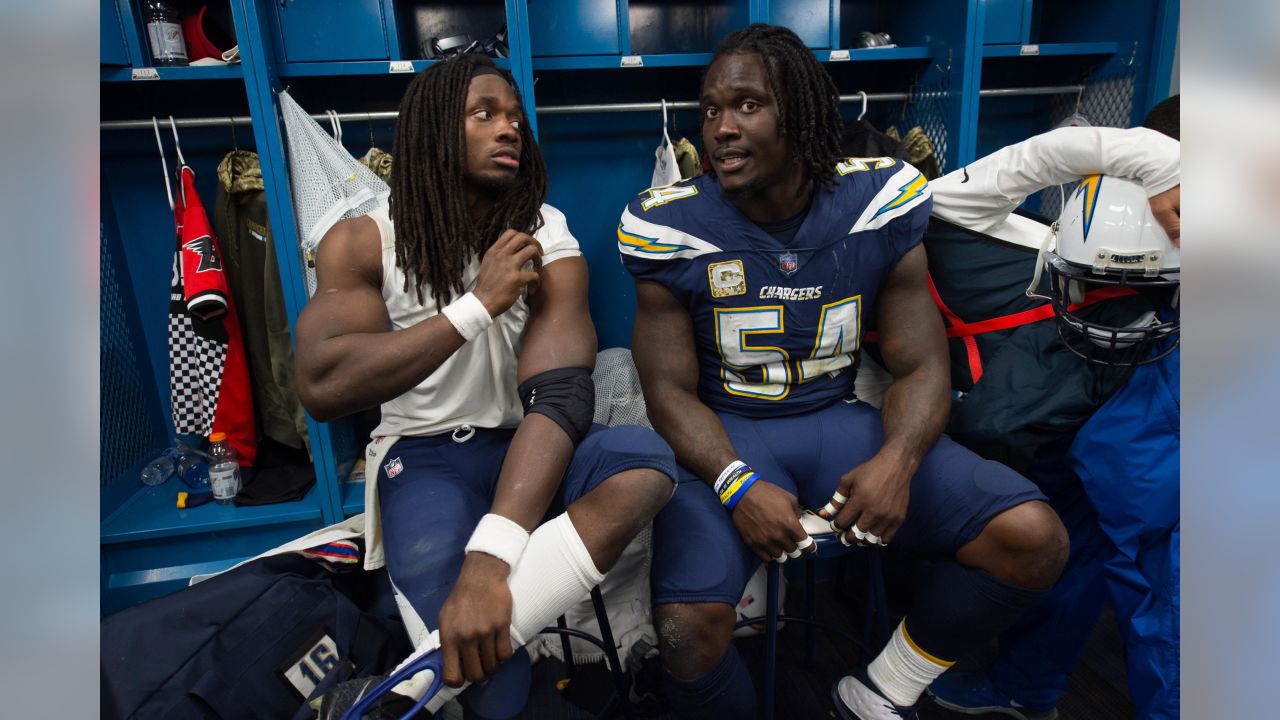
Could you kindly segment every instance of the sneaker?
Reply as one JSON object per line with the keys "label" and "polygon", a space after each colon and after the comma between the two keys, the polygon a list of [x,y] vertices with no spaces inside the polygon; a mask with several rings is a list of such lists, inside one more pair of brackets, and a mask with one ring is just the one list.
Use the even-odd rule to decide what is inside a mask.
{"label": "sneaker", "polygon": [[833,686],[831,692],[834,705],[837,713],[842,720],[916,720],[917,705],[906,707],[895,705],[880,693],[862,670],[854,674],[840,679]]}
{"label": "sneaker", "polygon": [[990,713],[999,714],[1020,720],[1057,720],[1058,713],[1055,707],[1042,708],[1026,706],[1001,693],[997,692],[985,672],[952,670],[943,674],[930,685],[929,693],[938,705],[961,714],[978,715]]}
{"label": "sneaker", "polygon": [[[358,702],[386,679],[387,675],[351,679],[338,684],[329,689],[318,701],[318,720],[340,720]],[[382,697],[364,715],[365,720],[397,720],[410,711],[416,703],[414,699],[390,691]]]}

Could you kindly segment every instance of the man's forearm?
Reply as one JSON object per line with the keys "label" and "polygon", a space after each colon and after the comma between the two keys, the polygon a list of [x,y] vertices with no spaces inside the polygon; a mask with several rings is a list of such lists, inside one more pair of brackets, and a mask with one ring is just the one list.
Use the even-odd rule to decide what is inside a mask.
{"label": "man's forearm", "polygon": [[946,426],[949,415],[948,385],[945,374],[926,370],[922,368],[906,376],[896,379],[885,394],[882,411],[885,438],[881,451],[905,463],[913,474],[923,458],[934,445]]}
{"label": "man's forearm", "polygon": [[346,334],[320,341],[311,353],[315,358],[308,367],[298,367],[303,381],[299,383],[305,405],[317,419],[324,421],[376,406],[395,398],[414,388],[433,373],[466,343],[445,315],[437,315],[402,331]]}
{"label": "man's forearm", "polygon": [[678,463],[693,472],[705,482],[713,483],[722,471],[737,458],[736,452],[719,418],[695,393],[680,389],[669,388],[653,395],[649,402],[649,414],[655,429],[672,448]]}
{"label": "man's forearm", "polygon": [[510,519],[531,532],[541,522],[561,482],[574,452],[574,447],[565,431],[550,418],[535,412],[525,417],[518,428],[509,448],[500,473],[491,512]]}

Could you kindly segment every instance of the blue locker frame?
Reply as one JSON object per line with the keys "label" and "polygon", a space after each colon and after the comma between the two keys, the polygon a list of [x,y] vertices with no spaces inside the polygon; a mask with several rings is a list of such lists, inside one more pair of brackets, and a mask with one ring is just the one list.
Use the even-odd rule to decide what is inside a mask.
{"label": "blue locker frame", "polygon": [[[1175,0],[1138,0],[1139,12],[1122,12],[1099,0],[1088,1],[1078,25],[1037,26],[1036,20],[1059,11],[1062,0],[913,0],[905,4],[887,0],[727,0],[716,5],[743,21],[791,22],[848,93],[889,82],[894,90],[941,87],[946,138],[945,165],[952,169],[972,161],[980,151],[978,127],[985,122],[1000,143],[1019,141],[1036,129],[1016,122],[1008,100],[982,100],[979,91],[1006,76],[1026,76],[1056,83],[1104,76],[1124,68],[1136,75],[1131,124],[1168,93],[1180,11]],[[658,113],[538,116],[539,94],[550,104],[597,102],[599,93],[632,94],[650,103],[670,92],[686,93],[666,100],[695,100],[696,83],[715,43],[701,43],[694,52],[656,52],[633,58],[632,12],[690,11],[685,0],[576,0],[504,0],[511,57],[500,62],[518,81],[534,132],[539,134],[553,180],[549,201],[565,211],[591,268],[590,304],[602,347],[629,346],[635,294],[617,259],[613,236],[619,211],[630,194],[647,186],[661,124]],[[283,541],[363,509],[363,486],[340,478],[338,468],[361,451],[348,423],[319,423],[307,417],[318,483],[302,507],[196,508],[210,512],[179,517],[161,492],[139,486],[135,467],[103,490],[103,610],[110,611],[180,587],[191,574],[214,571]],[[379,12],[387,59],[356,60],[312,54],[303,62],[285,51],[277,0],[230,0],[242,57],[239,67],[155,68],[156,84],[145,86],[157,98],[200,95],[210,82],[242,88],[263,173],[290,328],[307,302],[277,92],[292,83],[319,95],[329,86],[379,85],[383,95],[434,61],[406,59],[397,25],[396,0],[356,0],[350,7]],[[102,0],[102,18],[117,17],[122,43],[103,42],[101,77],[103,85],[134,82],[133,70],[151,67],[133,0]],[[164,342],[142,322],[134,322],[144,341],[140,359],[153,376],[145,389],[163,423],[167,423]],[[858,50],[847,45],[859,18],[888,18],[901,48]],[[140,186],[133,180],[120,184],[103,181],[103,225],[115,225],[119,208],[132,209],[144,200],[118,197]],[[157,261],[140,262],[131,257],[119,271],[134,290],[155,275]],[[684,134],[696,137],[697,113],[679,110],[672,117]],[[150,132],[143,138],[104,138],[104,146],[147,146]],[[147,193],[162,193],[152,151],[143,161],[155,184]],[[1039,42],[1037,57],[1023,57],[1025,44]],[[154,304],[137,300],[138,313],[155,311]],[[114,165],[103,176],[120,174]],[[128,245],[131,237],[110,240]]]}

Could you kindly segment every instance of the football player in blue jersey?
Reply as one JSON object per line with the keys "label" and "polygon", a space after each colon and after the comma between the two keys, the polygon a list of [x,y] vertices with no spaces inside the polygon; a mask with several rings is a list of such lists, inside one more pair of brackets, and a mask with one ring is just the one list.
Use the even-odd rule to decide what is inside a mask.
{"label": "football player in blue jersey", "polygon": [[[703,142],[712,171],[702,177],[644,191],[624,210],[618,232],[621,259],[636,279],[638,306],[632,349],[654,426],[673,448],[682,469],[676,492],[654,523],[653,599],[669,698],[681,718],[754,717],[757,704],[749,675],[730,642],[735,603],[758,564],[798,557],[814,544],[800,520],[804,509],[820,509],[847,544],[904,546],[939,559],[910,612],[876,659],[835,684],[832,698],[840,717],[879,720],[910,716],[924,689],[958,658],[992,638],[1055,583],[1067,556],[1068,540],[1060,521],[1031,482],[1001,464],[981,459],[941,434],[949,409],[949,367],[943,325],[929,293],[922,237],[932,203],[920,172],[900,160],[840,158],[838,94],[830,78],[797,36],[785,28],[756,24],[728,36],[716,52],[702,85]],[[873,321],[892,382],[879,412],[852,395],[858,349]]]}

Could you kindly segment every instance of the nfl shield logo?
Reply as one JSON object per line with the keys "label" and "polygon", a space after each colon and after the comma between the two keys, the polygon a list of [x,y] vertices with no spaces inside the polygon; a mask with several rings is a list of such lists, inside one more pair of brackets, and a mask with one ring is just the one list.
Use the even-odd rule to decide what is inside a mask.
{"label": "nfl shield logo", "polygon": [[798,270],[798,256],[794,253],[782,253],[779,257],[779,268],[785,275],[789,276]]}
{"label": "nfl shield logo", "polygon": [[396,457],[384,465],[384,469],[388,478],[395,478],[403,469],[403,465],[400,458]]}

